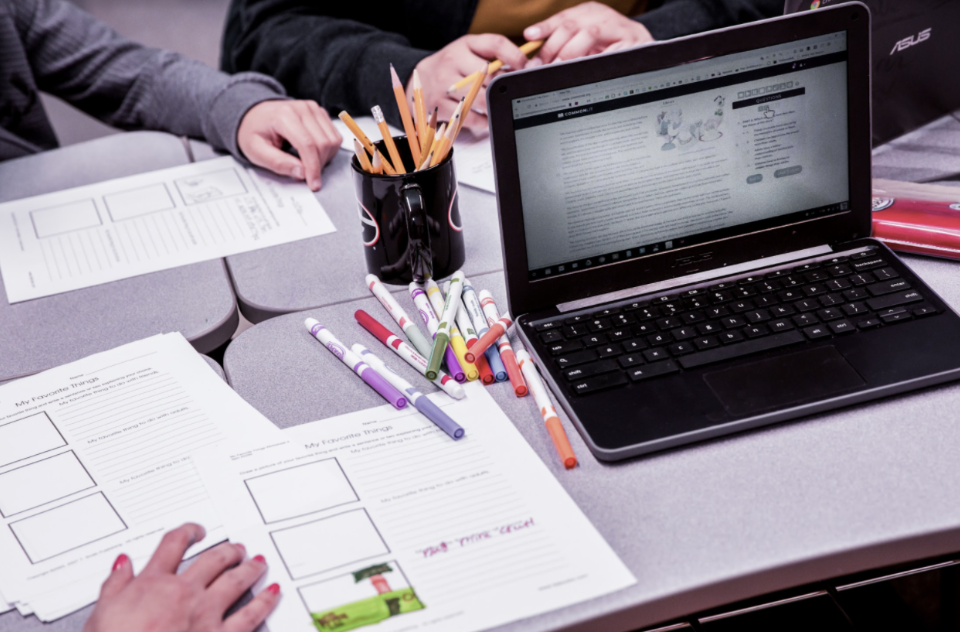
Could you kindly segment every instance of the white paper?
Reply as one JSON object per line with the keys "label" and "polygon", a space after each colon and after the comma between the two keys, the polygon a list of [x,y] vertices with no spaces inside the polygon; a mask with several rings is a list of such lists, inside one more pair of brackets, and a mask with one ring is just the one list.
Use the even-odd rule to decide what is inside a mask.
{"label": "white paper", "polygon": [[[315,632],[310,616],[367,599],[384,600],[377,592],[412,589],[425,608],[387,618],[375,627],[382,632],[423,629],[468,632],[485,629],[603,595],[636,583],[634,578],[479,383],[466,384],[467,398],[458,402],[439,392],[430,397],[467,430],[465,438],[456,443],[414,410],[397,411],[388,405],[284,430],[285,444],[231,442],[195,455],[196,462],[233,541],[243,542],[252,554],[264,554],[270,567],[261,585],[278,582],[285,596],[267,622],[272,630]],[[387,563],[379,591],[374,579],[355,580],[354,573]],[[416,603],[408,594],[396,603]]]}
{"label": "white paper", "polygon": [[192,451],[224,441],[228,436],[258,440],[281,435],[275,426],[243,400],[218,377],[179,333],[136,342],[0,387],[0,560],[0,588],[4,598],[25,611],[33,610],[41,620],[50,620],[94,602],[115,558],[122,552],[130,556],[137,570],[146,563],[164,532],[190,520],[207,528],[207,538],[191,550],[191,554],[225,539],[225,534],[191,458]]}
{"label": "white paper", "polygon": [[[495,194],[495,184],[493,160],[489,135],[478,138],[471,137],[468,132],[463,132],[454,145],[454,160],[458,182],[465,185]],[[372,117],[359,117],[354,120],[372,142],[377,142],[381,137],[380,131]],[[343,137],[342,148],[354,154],[354,135],[338,117],[333,122]],[[405,134],[401,130],[388,126],[391,134],[396,136]]]}
{"label": "white paper", "polygon": [[42,297],[329,233],[336,229],[320,204],[305,184],[245,167],[230,157],[225,157],[0,204],[0,269],[10,304]]}

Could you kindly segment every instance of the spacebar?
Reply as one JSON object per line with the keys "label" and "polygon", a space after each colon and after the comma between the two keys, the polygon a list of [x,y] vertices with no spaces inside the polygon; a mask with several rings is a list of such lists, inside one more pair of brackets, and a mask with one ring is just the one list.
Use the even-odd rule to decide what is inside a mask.
{"label": "spacebar", "polygon": [[723,361],[747,355],[803,342],[806,338],[798,331],[792,331],[752,340],[726,347],[722,347],[681,357],[678,360],[685,370],[704,365]]}

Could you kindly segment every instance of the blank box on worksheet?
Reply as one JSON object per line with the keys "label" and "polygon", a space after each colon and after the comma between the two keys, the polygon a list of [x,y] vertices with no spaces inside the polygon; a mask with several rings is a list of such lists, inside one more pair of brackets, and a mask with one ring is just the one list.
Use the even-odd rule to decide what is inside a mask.
{"label": "blank box on worksheet", "polygon": [[84,199],[53,207],[31,211],[30,214],[37,238],[41,239],[76,231],[100,226],[102,222],[95,203],[93,199]]}
{"label": "blank box on worksheet", "polygon": [[335,457],[297,466],[246,480],[246,485],[258,509],[265,524],[268,524],[321,511],[360,500]]}
{"label": "blank box on worksheet", "polygon": [[7,524],[33,565],[123,531],[128,528],[104,495],[99,492]]}
{"label": "blank box on worksheet", "polygon": [[271,532],[271,537],[292,579],[299,579],[388,553],[389,549],[365,510],[357,509],[292,527]]}
{"label": "blank box on worksheet", "polygon": [[0,475],[0,515],[7,517],[62,499],[81,491],[95,487],[96,484],[72,450],[7,471]]}
{"label": "blank box on worksheet", "polygon": [[0,467],[5,466],[30,457],[36,456],[63,446],[67,444],[46,413],[41,412],[12,421],[0,424]]}
{"label": "blank box on worksheet", "polygon": [[175,204],[165,184],[159,183],[135,189],[104,195],[104,201],[111,218],[115,222],[121,221],[160,211],[175,209]]}

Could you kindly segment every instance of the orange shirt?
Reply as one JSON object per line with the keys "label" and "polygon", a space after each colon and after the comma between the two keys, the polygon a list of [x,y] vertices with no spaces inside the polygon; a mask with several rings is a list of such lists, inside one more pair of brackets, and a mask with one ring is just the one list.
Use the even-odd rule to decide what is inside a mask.
{"label": "orange shirt", "polygon": [[[585,0],[479,0],[469,33],[473,34],[488,33],[496,33],[512,38],[519,38],[526,27],[546,19],[563,10],[581,4]],[[598,0],[603,4],[607,5],[621,13],[631,17],[640,13],[646,4],[646,0]]]}

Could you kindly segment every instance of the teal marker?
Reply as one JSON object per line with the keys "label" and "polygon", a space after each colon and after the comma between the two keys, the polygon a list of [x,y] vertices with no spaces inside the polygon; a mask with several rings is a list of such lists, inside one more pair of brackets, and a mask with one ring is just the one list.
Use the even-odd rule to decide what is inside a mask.
{"label": "teal marker", "polygon": [[461,270],[457,270],[451,278],[450,283],[450,289],[446,297],[443,310],[440,316],[440,321],[428,362],[426,377],[431,380],[436,379],[450,339],[450,329],[454,321],[461,296],[464,276]]}

